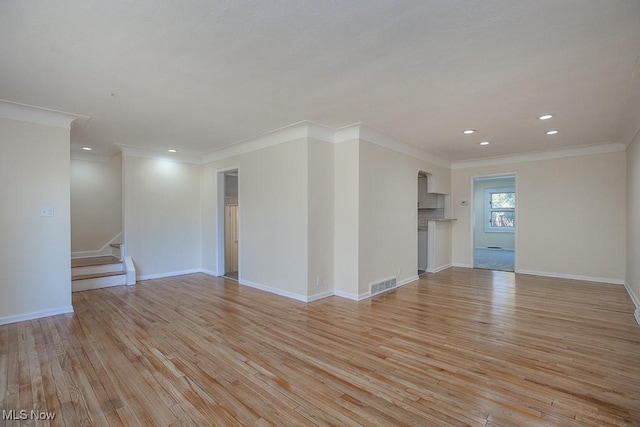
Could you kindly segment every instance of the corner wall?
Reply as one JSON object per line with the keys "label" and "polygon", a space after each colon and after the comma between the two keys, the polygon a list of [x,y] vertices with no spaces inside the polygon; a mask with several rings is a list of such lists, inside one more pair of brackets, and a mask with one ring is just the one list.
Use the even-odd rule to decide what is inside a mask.
{"label": "corner wall", "polygon": [[[56,314],[72,312],[71,302],[70,237],[70,130],[66,129],[0,118],[0,133],[2,140],[0,147],[0,197],[3,207],[2,220],[0,224],[0,288],[0,324],[8,323]],[[40,208],[54,208],[54,217],[40,217]]]}
{"label": "corner wall", "polygon": [[148,279],[197,271],[201,268],[200,165],[130,156],[124,156],[124,208],[126,253],[133,258],[139,280]]}
{"label": "corner wall", "polygon": [[120,153],[105,161],[98,161],[71,159],[71,253],[99,251],[122,232],[122,157]]}
{"label": "corner wall", "polygon": [[627,149],[627,191],[626,195],[627,209],[627,228],[626,251],[626,285],[632,299],[636,307],[636,318],[640,324],[640,268],[639,264],[640,258],[640,132]]}

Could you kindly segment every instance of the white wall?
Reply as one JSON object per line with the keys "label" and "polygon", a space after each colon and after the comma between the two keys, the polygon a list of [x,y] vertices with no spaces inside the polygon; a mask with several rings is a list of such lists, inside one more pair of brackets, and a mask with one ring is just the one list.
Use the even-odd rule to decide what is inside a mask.
{"label": "white wall", "polygon": [[359,148],[360,140],[352,140],[335,145],[334,153],[334,248],[334,289],[340,295],[354,299],[358,299],[359,233]]}
{"label": "white wall", "polygon": [[626,202],[625,152],[608,153],[463,169],[453,169],[452,174],[454,215],[458,218],[453,229],[453,260],[456,265],[471,265],[471,219],[470,206],[461,206],[460,202],[471,198],[471,176],[517,172],[518,201],[517,269],[521,272],[531,272],[560,276],[564,275],[618,283],[623,283],[625,275]]}
{"label": "white wall", "polygon": [[[363,140],[359,142],[359,250],[358,291],[360,295],[369,292],[369,283],[396,276],[399,283],[415,278],[417,273],[417,177],[420,170],[432,174],[433,188],[439,191],[447,191],[450,187],[450,170]],[[448,244],[441,256],[450,260],[451,254]],[[442,238],[449,241],[450,234]]]}
{"label": "white wall", "polygon": [[308,296],[322,295],[333,291],[334,287],[334,150],[335,144],[310,138],[308,138],[308,189],[307,193],[308,209]]}
{"label": "white wall", "polygon": [[73,253],[92,251],[99,251],[115,237],[122,232],[122,157],[119,153],[111,158],[107,162],[73,159],[71,161],[71,248]]}
{"label": "white wall", "polygon": [[640,270],[639,266],[640,256],[640,134],[638,134],[627,150],[627,222],[626,257],[626,282],[632,298],[638,309],[640,309]]}
{"label": "white wall", "polygon": [[475,217],[475,223],[474,234],[475,240],[474,244],[476,248],[485,248],[489,246],[497,246],[506,249],[513,249],[515,244],[514,233],[504,232],[485,232],[485,224],[489,222],[489,218],[485,218],[485,210],[486,206],[485,193],[485,189],[500,188],[515,188],[515,178],[507,178],[509,179],[481,180],[475,182],[475,190],[473,206]]}
{"label": "white wall", "polygon": [[124,193],[125,239],[127,254],[132,257],[135,264],[138,277],[142,279],[197,269],[201,267],[200,165],[191,164],[129,156],[125,156],[123,165],[124,171]]}
{"label": "white wall", "polygon": [[[70,192],[69,188],[70,172],[70,133],[68,129],[64,129],[5,119],[0,119],[0,198],[3,207],[0,235],[0,323],[7,323],[20,320],[71,311],[70,234]],[[40,217],[40,210],[44,207],[54,208],[54,217]]]}
{"label": "white wall", "polygon": [[307,138],[295,140],[204,165],[202,173],[203,180],[202,207],[203,240],[202,247],[204,269],[217,272],[216,229],[217,171],[234,167],[238,168],[239,243],[240,283],[262,288],[296,298],[306,298],[308,289],[308,203],[307,199],[308,185]]}

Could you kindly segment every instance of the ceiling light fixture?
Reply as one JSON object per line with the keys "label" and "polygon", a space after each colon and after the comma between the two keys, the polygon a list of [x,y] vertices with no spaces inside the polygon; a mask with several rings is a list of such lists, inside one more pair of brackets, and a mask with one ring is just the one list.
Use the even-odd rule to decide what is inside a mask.
{"label": "ceiling light fixture", "polygon": [[92,148],[88,147],[82,147],[82,150],[88,151],[92,151]]}
{"label": "ceiling light fixture", "polygon": [[546,120],[550,119],[554,117],[554,114],[545,114],[538,117],[539,120]]}
{"label": "ceiling light fixture", "polygon": [[476,130],[474,129],[467,129],[462,131],[463,134],[472,134],[476,132]]}
{"label": "ceiling light fixture", "polygon": [[549,130],[544,133],[547,135],[555,135],[559,133],[559,131],[557,130]]}
{"label": "ceiling light fixture", "polygon": [[485,146],[490,144],[490,142],[488,141],[484,141],[479,143],[481,146]]}
{"label": "ceiling light fixture", "polygon": [[171,153],[175,153],[178,151],[175,149],[168,149],[167,151]]}

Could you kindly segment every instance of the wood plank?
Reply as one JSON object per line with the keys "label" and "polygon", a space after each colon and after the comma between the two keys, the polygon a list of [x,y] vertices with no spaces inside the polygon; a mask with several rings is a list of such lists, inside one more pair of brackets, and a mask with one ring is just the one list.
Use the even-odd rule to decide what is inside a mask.
{"label": "wood plank", "polygon": [[640,425],[640,330],[632,315],[634,307],[623,287],[479,270],[452,268],[360,303],[333,297],[306,304],[238,285],[234,282],[199,274],[147,281],[132,287],[114,287],[73,294],[74,313],[0,327],[0,400],[4,409],[37,409],[56,412],[55,425],[530,425]]}

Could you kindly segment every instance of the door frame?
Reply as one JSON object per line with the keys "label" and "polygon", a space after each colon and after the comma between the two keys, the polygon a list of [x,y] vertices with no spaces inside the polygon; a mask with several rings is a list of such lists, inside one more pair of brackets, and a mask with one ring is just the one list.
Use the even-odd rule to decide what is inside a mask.
{"label": "door frame", "polygon": [[[215,220],[216,226],[216,276],[220,277],[226,275],[225,254],[225,173],[233,171],[237,171],[238,175],[238,209],[240,209],[240,169],[237,165],[216,170],[217,185],[216,198],[216,216]],[[241,274],[241,253],[238,249],[238,280],[240,280]],[[239,214],[238,221],[238,241],[241,242],[241,223]]]}
{"label": "door frame", "polygon": [[470,176],[471,189],[470,198],[470,268],[475,268],[475,227],[476,223],[475,212],[475,183],[476,179],[487,178],[509,178],[513,177],[514,181],[514,190],[516,199],[515,214],[516,218],[514,232],[514,273],[518,273],[519,269],[518,265],[519,249],[518,239],[519,233],[519,225],[520,221],[519,216],[519,210],[520,200],[519,195],[518,172],[505,172],[504,173],[477,175]]}

